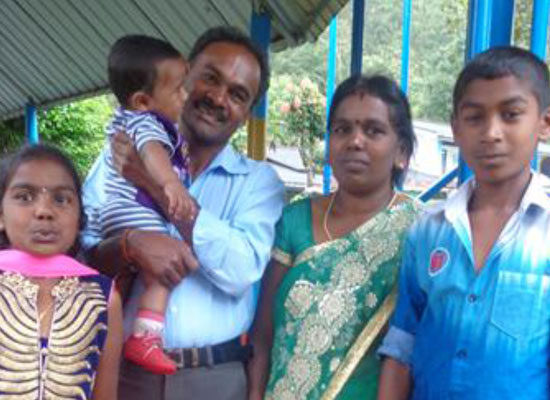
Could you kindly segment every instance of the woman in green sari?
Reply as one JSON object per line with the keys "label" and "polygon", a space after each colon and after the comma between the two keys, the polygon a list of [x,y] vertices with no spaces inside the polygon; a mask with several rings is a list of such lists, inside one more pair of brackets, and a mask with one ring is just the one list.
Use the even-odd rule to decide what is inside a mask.
{"label": "woman in green sari", "polygon": [[332,399],[375,399],[380,364],[375,355],[379,333],[391,312],[394,287],[400,262],[400,251],[405,232],[417,213],[416,202],[393,188],[403,179],[415,141],[407,99],[394,82],[382,76],[353,76],[342,83],[335,92],[329,115],[330,140],[329,145],[330,161],[339,189],[329,196],[301,200],[286,207],[278,224],[272,260],[263,279],[259,306],[252,334],[254,354],[248,366],[249,380],[249,400]]}

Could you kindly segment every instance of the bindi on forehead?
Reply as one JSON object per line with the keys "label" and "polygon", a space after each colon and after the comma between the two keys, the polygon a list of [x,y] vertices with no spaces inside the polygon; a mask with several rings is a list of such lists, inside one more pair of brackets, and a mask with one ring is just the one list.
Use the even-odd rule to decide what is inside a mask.
{"label": "bindi on forehead", "polygon": [[47,186],[35,185],[30,183],[22,182],[14,182],[9,186],[9,190],[15,190],[24,189],[39,193],[49,193],[63,191],[69,191],[73,193],[77,192],[75,187],[72,185],[57,185]]}

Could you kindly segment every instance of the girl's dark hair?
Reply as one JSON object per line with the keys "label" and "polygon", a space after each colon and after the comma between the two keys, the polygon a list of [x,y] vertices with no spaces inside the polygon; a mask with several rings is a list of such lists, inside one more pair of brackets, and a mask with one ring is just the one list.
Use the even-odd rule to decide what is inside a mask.
{"label": "girl's dark hair", "polygon": [[[390,119],[393,128],[397,133],[399,142],[408,160],[412,155],[416,143],[416,139],[413,128],[409,103],[406,96],[392,79],[382,75],[375,75],[369,76],[357,74],[350,77],[343,81],[337,88],[334,94],[330,107],[327,125],[329,132],[330,130],[338,107],[347,97],[358,94],[366,94],[377,98],[383,101],[388,107]],[[406,170],[393,167],[392,173],[392,184],[399,185],[403,183],[405,176]]]}
{"label": "girl's dark hair", "polygon": [[[13,177],[20,166],[28,162],[38,160],[44,160],[56,162],[66,170],[71,177],[77,192],[79,207],[79,229],[82,230],[86,223],[86,217],[82,203],[82,196],[81,181],[77,172],[72,162],[63,152],[56,148],[48,145],[39,144],[37,145],[26,145],[10,155],[2,159],[0,166],[0,206],[9,185]],[[5,249],[10,247],[9,239],[3,230],[0,233],[0,249]],[[77,235],[75,242],[67,254],[76,257],[80,249],[80,243]]]}

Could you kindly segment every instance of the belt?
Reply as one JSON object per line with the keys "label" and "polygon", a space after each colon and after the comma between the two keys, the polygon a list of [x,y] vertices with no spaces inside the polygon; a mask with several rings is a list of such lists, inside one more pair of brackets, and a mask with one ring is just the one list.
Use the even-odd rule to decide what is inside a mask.
{"label": "belt", "polygon": [[252,346],[249,344],[244,344],[242,338],[240,337],[212,346],[207,346],[200,348],[185,348],[165,349],[166,354],[175,362],[178,369],[203,367],[207,366],[211,367],[218,364],[238,361],[243,363],[248,361],[252,354]]}

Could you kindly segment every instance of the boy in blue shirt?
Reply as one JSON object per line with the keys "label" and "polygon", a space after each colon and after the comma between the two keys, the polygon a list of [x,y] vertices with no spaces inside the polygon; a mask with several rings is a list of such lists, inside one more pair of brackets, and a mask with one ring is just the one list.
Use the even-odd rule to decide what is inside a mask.
{"label": "boy in blue shirt", "polygon": [[545,194],[537,174],[531,171],[530,165],[538,140],[550,137],[550,86],[547,66],[528,51],[511,47],[491,49],[479,55],[463,69],[457,80],[453,95],[452,126],[455,140],[475,177],[464,184],[440,206],[430,210],[413,225],[406,243],[400,277],[398,302],[390,328],[379,351],[385,358],[381,375],[378,399],[403,399],[549,399],[550,281],[550,198]]}

